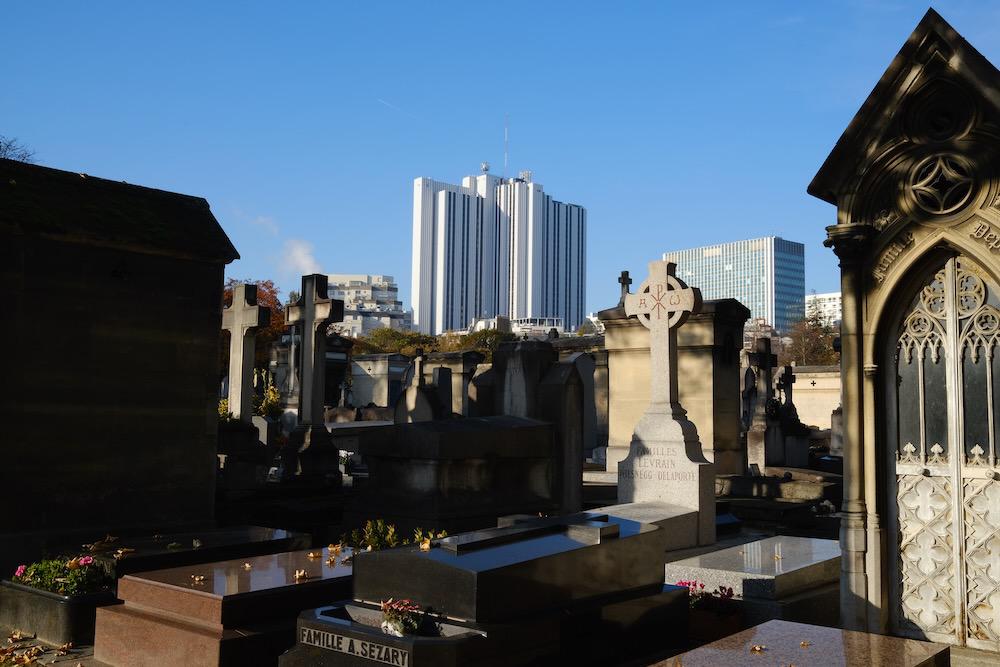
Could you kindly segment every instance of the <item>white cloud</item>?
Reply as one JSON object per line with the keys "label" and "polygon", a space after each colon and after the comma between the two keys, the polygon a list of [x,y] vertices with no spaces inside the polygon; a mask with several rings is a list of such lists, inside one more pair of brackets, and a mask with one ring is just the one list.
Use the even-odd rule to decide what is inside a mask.
{"label": "white cloud", "polygon": [[277,236],[280,231],[276,222],[273,218],[266,216],[258,216],[251,220],[250,224],[257,226],[265,230],[274,236]]}
{"label": "white cloud", "polygon": [[285,240],[280,260],[281,268],[290,273],[297,275],[306,275],[316,273],[322,273],[321,265],[316,259],[313,253],[313,247],[311,243],[300,239]]}

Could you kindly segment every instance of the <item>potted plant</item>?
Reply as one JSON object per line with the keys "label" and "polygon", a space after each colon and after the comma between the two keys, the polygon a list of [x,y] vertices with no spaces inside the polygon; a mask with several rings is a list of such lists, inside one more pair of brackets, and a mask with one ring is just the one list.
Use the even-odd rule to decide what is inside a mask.
{"label": "potted plant", "polygon": [[84,644],[93,642],[97,607],[115,603],[116,599],[111,590],[111,579],[89,554],[66,558],[42,560],[28,565],[22,564],[15,571],[11,579],[0,582],[0,625],[32,633],[40,640],[55,644]]}
{"label": "potted plant", "polygon": [[386,634],[397,637],[412,635],[428,637],[436,637],[441,635],[441,629],[436,617],[432,613],[430,609],[424,610],[417,604],[408,599],[395,600],[391,598],[380,603],[382,618],[380,628]]}
{"label": "potted plant", "polygon": [[689,594],[689,630],[688,635],[693,645],[702,645],[731,635],[743,629],[742,613],[732,587],[719,586],[716,590],[707,590],[703,582],[693,580],[691,581],[678,581],[676,585],[687,587]]}

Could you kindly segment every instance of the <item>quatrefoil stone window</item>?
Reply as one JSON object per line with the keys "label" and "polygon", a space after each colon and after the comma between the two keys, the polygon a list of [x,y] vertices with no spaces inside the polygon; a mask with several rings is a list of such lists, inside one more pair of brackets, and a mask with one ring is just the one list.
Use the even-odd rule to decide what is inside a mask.
{"label": "quatrefoil stone window", "polygon": [[970,168],[964,161],[952,155],[941,154],[926,158],[917,165],[911,173],[909,187],[916,204],[926,212],[936,215],[946,215],[956,212],[969,201],[973,193],[974,183]]}

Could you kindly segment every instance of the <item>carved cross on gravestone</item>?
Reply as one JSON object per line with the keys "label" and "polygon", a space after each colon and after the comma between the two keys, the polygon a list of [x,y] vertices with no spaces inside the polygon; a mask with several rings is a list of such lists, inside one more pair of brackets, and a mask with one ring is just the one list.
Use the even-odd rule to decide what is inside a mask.
{"label": "carved cross on gravestone", "polygon": [[223,310],[222,321],[222,329],[230,332],[228,397],[228,408],[235,418],[247,423],[251,422],[253,411],[254,376],[255,334],[258,327],[266,326],[270,320],[270,309],[257,305],[257,286],[252,284],[237,284],[233,290],[232,304]]}
{"label": "carved cross on gravestone", "polygon": [[677,356],[677,346],[676,329],[693,313],[700,312],[701,302],[700,290],[689,287],[675,276],[676,264],[666,261],[654,261],[649,263],[650,275],[635,294],[626,294],[624,304],[627,315],[635,315],[643,326],[650,330],[651,401],[649,411],[667,413],[677,418],[684,418],[685,412],[678,401]]}
{"label": "carved cross on gravestone", "polygon": [[756,338],[756,351],[748,355],[749,364],[755,368],[757,384],[756,401],[754,411],[753,420],[763,422],[766,418],[766,409],[768,402],[773,399],[773,378],[772,369],[777,366],[777,356],[771,352],[771,339],[767,337]]}
{"label": "carved cross on gravestone", "polygon": [[619,306],[624,306],[626,298],[629,294],[629,288],[633,281],[630,277],[629,272],[626,270],[621,272],[618,281],[621,287],[621,294],[619,304]]}
{"label": "carved cross on gravestone", "polygon": [[322,425],[325,394],[326,368],[326,342],[327,328],[330,323],[343,321],[344,301],[327,298],[328,277],[321,274],[310,274],[302,277],[301,295],[296,303],[286,306],[286,324],[299,326],[301,333],[301,355],[299,423],[305,425]]}

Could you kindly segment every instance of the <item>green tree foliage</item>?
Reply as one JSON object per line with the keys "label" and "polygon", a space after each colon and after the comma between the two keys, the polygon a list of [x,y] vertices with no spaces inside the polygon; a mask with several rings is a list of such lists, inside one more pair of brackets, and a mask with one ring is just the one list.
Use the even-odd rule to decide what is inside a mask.
{"label": "green tree foliage", "polygon": [[790,340],[779,354],[779,365],[785,365],[790,364],[794,361],[796,365],[807,366],[816,366],[835,365],[839,364],[839,356],[835,351],[833,345],[838,333],[835,328],[825,324],[819,314],[811,314],[794,324],[788,336]]}
{"label": "green tree foliage", "polygon": [[474,332],[468,335],[446,334],[435,337],[417,332],[383,328],[379,328],[357,338],[352,349],[352,354],[387,353],[399,353],[411,356],[416,354],[417,349],[422,349],[425,353],[473,350],[481,352],[488,358],[501,342],[512,340],[516,338],[513,334],[503,333],[490,329]]}

